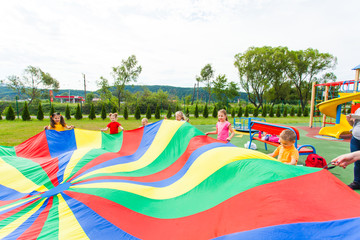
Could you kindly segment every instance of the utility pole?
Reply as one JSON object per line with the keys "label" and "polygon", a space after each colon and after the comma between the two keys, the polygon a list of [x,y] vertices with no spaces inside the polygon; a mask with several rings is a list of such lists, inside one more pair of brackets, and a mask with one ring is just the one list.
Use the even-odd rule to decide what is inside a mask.
{"label": "utility pole", "polygon": [[86,83],[85,74],[83,74],[84,82],[84,87],[85,99],[86,101]]}

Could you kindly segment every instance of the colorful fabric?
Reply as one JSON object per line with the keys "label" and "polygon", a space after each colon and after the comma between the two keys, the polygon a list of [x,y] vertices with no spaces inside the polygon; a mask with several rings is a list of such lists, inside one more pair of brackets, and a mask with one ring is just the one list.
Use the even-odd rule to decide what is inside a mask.
{"label": "colorful fabric", "polygon": [[231,124],[230,122],[226,121],[222,123],[221,122],[217,122],[216,127],[217,128],[218,136],[217,138],[218,140],[227,141],[227,139],[229,136],[229,128]]}
{"label": "colorful fabric", "polygon": [[50,124],[49,127],[50,130],[63,131],[65,130],[65,126],[67,125],[63,126],[59,123],[55,123],[53,128]]}
{"label": "colorful fabric", "polygon": [[116,134],[120,131],[118,129],[121,125],[120,123],[116,122],[110,122],[107,126],[110,130],[110,134]]}
{"label": "colorful fabric", "polygon": [[296,164],[299,158],[299,153],[297,149],[296,149],[294,145],[288,148],[286,148],[281,145],[279,145],[274,152],[274,157],[278,156],[278,160],[284,163],[290,163],[292,159],[296,159]]}
{"label": "colorful fabric", "polygon": [[358,239],[357,227],[360,222],[360,210],[354,206],[360,201],[360,196],[352,191],[329,172],[321,169],[286,165],[262,153],[248,149],[238,148],[230,143],[225,143],[206,136],[187,122],[164,120],[134,130],[121,132],[115,135],[78,129],[62,132],[44,131],[15,147],[0,147],[0,239],[167,239],[337,239]]}

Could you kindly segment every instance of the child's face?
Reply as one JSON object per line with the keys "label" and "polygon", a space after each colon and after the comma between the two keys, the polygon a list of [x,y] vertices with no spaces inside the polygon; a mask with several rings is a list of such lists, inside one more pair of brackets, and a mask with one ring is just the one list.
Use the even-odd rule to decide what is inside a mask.
{"label": "child's face", "polygon": [[218,115],[218,119],[220,122],[224,122],[226,118],[224,114],[225,113],[219,112]]}
{"label": "child's face", "polygon": [[294,145],[295,141],[287,141],[281,138],[280,139],[280,144],[285,148],[289,148]]}
{"label": "child's face", "polygon": [[177,121],[181,121],[182,119],[180,114],[176,114],[175,118],[176,118]]}
{"label": "child's face", "polygon": [[146,126],[148,123],[146,120],[142,120],[142,126]]}
{"label": "child's face", "polygon": [[111,122],[115,122],[117,118],[116,117],[115,115],[111,115],[110,118]]}
{"label": "child's face", "polygon": [[52,118],[55,123],[59,123],[60,121],[60,116],[58,115],[56,115]]}

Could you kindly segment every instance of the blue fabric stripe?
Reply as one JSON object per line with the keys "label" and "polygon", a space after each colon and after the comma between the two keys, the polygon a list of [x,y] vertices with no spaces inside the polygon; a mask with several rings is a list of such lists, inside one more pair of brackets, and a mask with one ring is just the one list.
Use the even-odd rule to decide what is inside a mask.
{"label": "blue fabric stripe", "polygon": [[265,240],[298,240],[327,239],[337,239],[356,240],[360,239],[360,233],[358,228],[360,225],[360,218],[350,218],[352,219],[337,220],[333,221],[319,222],[313,222],[299,223],[280,225],[273,226],[256,229],[248,231],[235,233],[215,238],[217,240],[250,239]]}
{"label": "blue fabric stripe", "polygon": [[33,214],[24,222],[14,231],[10,234],[3,239],[16,239],[28,229],[35,221],[43,210],[44,210],[48,203],[49,199],[46,199],[40,208]]}
{"label": "blue fabric stripe", "polygon": [[[61,193],[63,197],[75,216],[77,220],[86,234],[90,239],[113,239],[132,240],[139,239],[122,230],[110,222],[99,215],[94,211],[82,203],[75,199],[74,199],[63,193]],[[123,217],[122,215],[118,217]]]}
{"label": "blue fabric stripe", "polygon": [[15,190],[7,187],[3,185],[0,184],[0,201],[5,201],[19,199],[25,196],[29,195],[29,193],[22,193]]}
{"label": "blue fabric stripe", "polygon": [[[9,212],[14,209],[19,208],[29,203],[29,202],[36,201],[38,199],[40,199],[40,197],[38,198],[32,199],[24,202],[20,204],[14,204],[14,206],[8,209],[1,211],[0,210],[0,215]],[[21,201],[20,199],[19,201]]]}
{"label": "blue fabric stripe", "polygon": [[[79,177],[93,171],[106,167],[124,163],[132,162],[137,160],[143,156],[148,149],[152,143],[160,127],[163,120],[162,120],[151,124],[150,124],[144,127],[144,130],[142,139],[140,144],[138,148],[134,154],[128,156],[124,156],[112,159],[105,162],[97,165],[85,171],[74,179],[74,180]],[[131,139],[123,139],[126,141],[131,141]]]}
{"label": "blue fabric stripe", "polygon": [[60,132],[53,130],[46,130],[45,132],[51,157],[53,158],[58,156],[66,152],[76,150],[77,148],[74,130],[60,131]]}
{"label": "blue fabric stripe", "polygon": [[58,165],[59,171],[57,173],[58,182],[61,183],[62,183],[64,175],[65,170],[74,152],[75,151],[69,151],[71,152],[67,152],[58,156]]}

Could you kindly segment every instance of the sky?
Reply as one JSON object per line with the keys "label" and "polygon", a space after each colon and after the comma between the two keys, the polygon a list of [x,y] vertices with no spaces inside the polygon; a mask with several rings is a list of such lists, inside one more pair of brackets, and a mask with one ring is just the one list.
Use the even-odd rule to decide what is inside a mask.
{"label": "sky", "polygon": [[234,64],[234,56],[239,53],[244,53],[249,47],[276,46],[286,46],[292,50],[317,49],[321,52],[327,52],[337,57],[338,63],[334,71],[339,81],[354,79],[356,71],[350,70],[360,64],[360,32],[358,28],[360,15],[360,1],[356,0],[209,0],[128,0],[65,0],[59,1],[29,0],[3,1],[0,10],[0,79],[4,79],[11,75],[21,76],[28,65],[40,68],[59,81],[61,89],[83,89],[83,74],[85,74],[87,90],[97,90],[97,80],[102,76],[113,82],[111,75],[112,67],[118,66],[131,55],[135,55],[143,70],[136,83],[143,85],[166,85],[182,87],[193,87],[197,76],[206,64],[211,64],[216,75],[225,74],[230,81],[239,82],[238,74]]}

